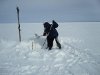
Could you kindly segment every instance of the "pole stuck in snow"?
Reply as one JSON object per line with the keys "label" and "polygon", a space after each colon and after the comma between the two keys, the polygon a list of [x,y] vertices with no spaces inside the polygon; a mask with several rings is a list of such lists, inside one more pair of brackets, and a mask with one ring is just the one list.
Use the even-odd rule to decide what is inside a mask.
{"label": "pole stuck in snow", "polygon": [[17,6],[16,8],[17,12],[18,24],[19,36],[19,40],[21,43],[21,32],[20,34],[21,31],[20,26],[19,15],[19,7]]}
{"label": "pole stuck in snow", "polygon": [[33,41],[32,43],[32,51],[33,49]]}

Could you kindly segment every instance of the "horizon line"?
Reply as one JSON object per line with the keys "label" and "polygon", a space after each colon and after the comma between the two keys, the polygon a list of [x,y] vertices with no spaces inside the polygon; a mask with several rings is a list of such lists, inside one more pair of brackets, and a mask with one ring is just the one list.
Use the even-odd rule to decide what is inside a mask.
{"label": "horizon line", "polygon": [[[55,22],[62,23],[66,23],[71,22],[69,23],[74,22],[100,22],[100,21],[71,21],[61,22],[57,21]],[[47,22],[45,21],[43,22],[19,22],[22,23],[42,23]],[[19,23],[17,22],[0,22],[1,23]]]}

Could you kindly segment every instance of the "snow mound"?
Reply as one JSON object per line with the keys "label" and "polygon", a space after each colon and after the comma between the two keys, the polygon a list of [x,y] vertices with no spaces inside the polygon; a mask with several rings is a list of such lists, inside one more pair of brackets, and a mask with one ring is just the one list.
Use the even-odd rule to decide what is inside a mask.
{"label": "snow mound", "polygon": [[[41,48],[43,44],[45,39],[44,37],[40,38],[34,37],[27,41],[22,41],[21,43],[15,42],[17,41],[12,41],[0,40],[0,75],[99,75],[100,73],[100,63],[96,61],[94,56],[89,52],[90,50],[86,48],[82,48],[82,47],[78,45],[82,44],[83,41],[78,39],[64,37],[60,38],[60,41],[62,45],[62,49],[61,50],[57,48],[55,42],[53,49],[49,51],[46,49],[44,49],[45,47],[41,49]],[[46,44],[45,45],[46,47]]]}

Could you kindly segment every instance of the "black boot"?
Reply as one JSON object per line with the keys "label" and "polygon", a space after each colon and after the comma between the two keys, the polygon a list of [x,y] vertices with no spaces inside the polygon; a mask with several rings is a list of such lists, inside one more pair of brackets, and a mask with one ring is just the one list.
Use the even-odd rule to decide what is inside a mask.
{"label": "black boot", "polygon": [[59,48],[60,50],[61,48],[61,44],[59,43],[57,43],[57,45]]}
{"label": "black boot", "polygon": [[49,51],[50,50],[53,48],[49,47]]}

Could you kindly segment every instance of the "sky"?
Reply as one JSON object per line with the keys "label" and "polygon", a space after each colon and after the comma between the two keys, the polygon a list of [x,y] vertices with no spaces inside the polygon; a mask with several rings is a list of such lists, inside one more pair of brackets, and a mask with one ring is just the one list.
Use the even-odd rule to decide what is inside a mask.
{"label": "sky", "polygon": [[20,20],[20,22],[25,23],[32,23],[48,21],[52,21],[53,19],[57,21],[58,22],[77,22],[75,21],[80,22],[92,22],[96,21],[96,22],[100,21],[100,0],[0,0],[0,23],[16,23],[17,21],[17,14],[16,7],[18,6],[20,10],[20,16],[19,14]]}

